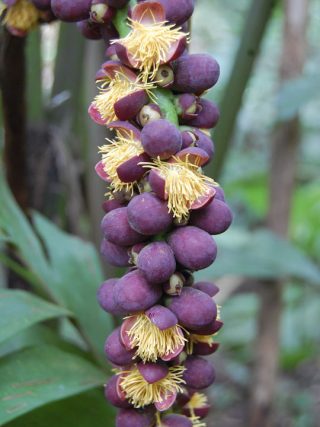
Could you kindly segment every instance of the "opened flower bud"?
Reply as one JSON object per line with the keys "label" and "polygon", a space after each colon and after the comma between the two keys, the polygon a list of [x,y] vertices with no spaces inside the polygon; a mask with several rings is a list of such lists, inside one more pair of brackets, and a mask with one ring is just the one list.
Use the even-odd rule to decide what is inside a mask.
{"label": "opened flower bud", "polygon": [[140,408],[150,404],[154,404],[158,410],[162,411],[170,408],[176,399],[177,393],[182,391],[183,379],[184,367],[180,366],[175,366],[168,368],[165,364],[139,363],[129,370],[120,372],[121,380],[120,385],[128,400],[136,408]]}
{"label": "opened flower bud", "polygon": [[3,19],[3,23],[6,27],[13,35],[21,37],[25,36],[29,31],[35,28],[40,19],[41,13],[36,7],[30,0],[17,0],[9,3],[7,1],[7,6],[5,8],[5,14]]}
{"label": "opened flower bud", "polygon": [[118,326],[109,336],[106,341],[104,349],[107,357],[110,362],[118,366],[124,366],[132,364],[135,353],[133,350],[127,350],[121,341],[120,336],[120,329]]}
{"label": "opened flower bud", "polygon": [[160,305],[156,305],[144,313],[131,316],[125,319],[121,327],[121,333],[122,341],[127,348],[136,350],[135,356],[140,358],[145,362],[150,361],[155,362],[159,359],[166,361],[173,359],[183,351],[186,341],[184,336],[182,330],[177,323],[177,318],[170,310]]}
{"label": "opened flower bud", "polygon": [[134,68],[140,70],[143,81],[154,80],[160,65],[165,64],[175,59],[181,55],[185,48],[186,44],[186,34],[174,25],[165,23],[165,12],[160,3],[147,1],[136,5],[132,11],[132,16],[130,19],[131,32],[125,37],[114,41],[117,50],[117,54],[121,61]]}
{"label": "opened flower bud", "polygon": [[153,121],[158,120],[162,118],[161,111],[158,105],[153,103],[143,106],[142,108],[137,116],[137,121],[140,126],[143,127],[149,123]]}
{"label": "opened flower bud", "polygon": [[119,408],[128,408],[132,407],[128,401],[126,399],[125,395],[122,391],[119,383],[120,383],[121,378],[117,375],[113,375],[109,380],[105,388],[105,396],[108,401],[114,406],[118,407]]}

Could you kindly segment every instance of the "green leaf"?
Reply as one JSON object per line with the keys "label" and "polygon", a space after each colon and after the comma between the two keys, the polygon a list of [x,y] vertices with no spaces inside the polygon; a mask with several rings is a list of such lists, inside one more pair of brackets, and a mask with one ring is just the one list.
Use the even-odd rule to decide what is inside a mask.
{"label": "green leaf", "polygon": [[4,358],[0,362],[0,425],[1,425],[45,404],[78,394],[84,391],[89,390],[103,384],[105,377],[104,372],[98,369],[93,365],[84,359],[75,355],[59,350],[57,348],[48,346],[36,347],[38,348],[27,349]]}
{"label": "green leaf", "polygon": [[41,321],[61,316],[69,316],[72,314],[67,310],[49,303],[24,291],[12,290],[0,290],[0,310],[1,314],[0,319],[0,343],[22,330],[27,328],[32,325]]}
{"label": "green leaf", "polygon": [[51,276],[48,278],[51,290],[59,302],[63,304],[71,310],[76,316],[82,331],[97,353],[100,353],[101,360],[105,360],[103,352],[103,344],[106,337],[113,327],[112,318],[99,308],[96,298],[97,287],[103,282],[103,277],[97,253],[93,246],[76,237],[66,234],[49,221],[39,214],[34,214],[34,224],[42,239],[46,248],[50,260],[51,270]]}
{"label": "green leaf", "polygon": [[320,90],[320,82],[317,74],[316,76],[305,76],[287,81],[283,85],[280,89],[278,100],[278,116],[277,114],[279,120],[287,120],[291,119],[297,115],[301,107],[302,107],[308,102],[317,96],[319,96]]}
{"label": "green leaf", "polygon": [[215,237],[218,247],[218,255],[217,259],[213,265],[204,271],[197,273],[197,280],[208,280],[221,277],[227,275],[241,276],[268,279],[289,277],[299,279],[314,284],[320,284],[320,270],[306,255],[287,241],[280,238],[268,230],[248,231],[232,227],[227,233]]}
{"label": "green leaf", "polygon": [[44,249],[38,237],[14,201],[7,187],[2,174],[0,174],[0,195],[2,206],[0,214],[0,228],[11,244],[15,246],[22,261],[28,268],[32,274],[32,280],[30,284],[41,294],[60,305],[70,310],[76,318],[77,325],[96,357],[104,362],[103,345],[105,338],[111,331],[113,327],[112,317],[100,309],[96,300],[96,291],[103,280],[103,276],[97,251],[92,245],[62,231],[48,220],[38,214],[33,215],[35,226],[45,247]]}
{"label": "green leaf", "polygon": [[115,409],[106,403],[103,393],[100,389],[90,391],[77,396],[47,405],[34,411],[7,424],[6,427],[83,427],[93,427],[110,426],[114,425]]}

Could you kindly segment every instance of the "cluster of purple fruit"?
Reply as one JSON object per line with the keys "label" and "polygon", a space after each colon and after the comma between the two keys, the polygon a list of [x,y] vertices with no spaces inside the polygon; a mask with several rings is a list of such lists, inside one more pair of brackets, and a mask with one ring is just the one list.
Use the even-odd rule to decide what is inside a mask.
{"label": "cluster of purple fruit", "polygon": [[[115,131],[115,138],[101,148],[102,159],[96,166],[96,172],[109,186],[109,199],[102,204],[105,214],[101,226],[103,237],[100,252],[111,265],[129,268],[123,277],[106,280],[98,291],[98,303],[107,312],[123,318],[121,325],[106,339],[105,354],[116,370],[116,374],[110,378],[105,389],[106,398],[119,409],[116,421],[116,427],[203,427],[209,410],[208,400],[202,391],[213,383],[215,376],[213,365],[203,357],[214,353],[218,347],[215,336],[222,326],[214,298],[219,289],[211,282],[194,282],[193,272],[209,267],[215,260],[218,250],[212,236],[226,231],[232,222],[232,214],[224,199],[223,190],[211,179],[204,175],[201,168],[210,162],[214,154],[214,144],[207,131],[216,125],[219,115],[217,106],[200,96],[217,82],[219,75],[219,65],[210,55],[189,54],[185,49],[188,37],[178,25],[185,26],[193,11],[193,0],[160,0],[140,2],[129,11],[130,32],[111,43],[107,51],[110,59],[102,65],[95,78],[100,85],[100,92],[88,109],[91,118],[100,125],[106,125]],[[174,109],[177,120],[173,121],[168,104],[160,102],[164,96]]]}

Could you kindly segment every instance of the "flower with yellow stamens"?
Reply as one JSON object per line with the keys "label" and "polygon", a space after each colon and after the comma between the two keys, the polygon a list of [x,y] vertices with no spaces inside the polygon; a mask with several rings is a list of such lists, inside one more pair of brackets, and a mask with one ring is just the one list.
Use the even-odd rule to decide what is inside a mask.
{"label": "flower with yellow stamens", "polygon": [[209,405],[207,396],[203,393],[195,392],[191,397],[187,404],[184,405],[183,410],[184,414],[189,417],[192,422],[194,427],[206,427],[206,423],[202,422],[201,419],[207,416],[210,409],[210,405]]}
{"label": "flower with yellow stamens", "polygon": [[153,190],[159,197],[168,201],[168,208],[175,218],[182,220],[189,215],[189,209],[196,209],[202,207],[212,199],[215,193],[214,186],[217,185],[214,180],[202,174],[198,166],[189,162],[188,158],[181,160],[174,156],[169,162],[164,162],[159,159],[155,159],[153,163],[144,164],[151,169],[149,176],[149,182]]}
{"label": "flower with yellow stamens", "polygon": [[174,25],[168,23],[165,19],[165,11],[160,3],[149,1],[136,5],[132,12],[132,17],[129,24],[131,31],[127,36],[119,40],[114,40],[118,57],[124,62],[136,69],[140,70],[143,81],[154,80],[160,65],[165,64],[175,59],[181,55],[185,49],[188,35]]}
{"label": "flower with yellow stamens", "polygon": [[[136,348],[136,357],[140,357],[143,362],[156,362],[159,358],[165,361],[171,360],[180,354],[183,350],[187,340],[184,336],[182,329],[177,323],[177,320],[172,312],[164,307],[160,306],[154,306],[146,312],[127,317],[124,322],[121,329],[122,340],[126,340],[131,349]],[[173,317],[172,322],[170,317]]]}
{"label": "flower with yellow stamens", "polygon": [[164,364],[144,363],[139,363],[131,369],[127,371],[122,371],[118,374],[121,376],[120,386],[129,402],[136,408],[142,408],[153,403],[159,411],[167,410],[175,401],[177,394],[182,392],[182,386],[185,382],[183,379],[183,373],[185,369],[183,366],[173,366],[169,368]]}
{"label": "flower with yellow stamens", "polygon": [[133,131],[129,130],[127,133],[117,131],[117,136],[114,140],[106,139],[109,143],[98,148],[102,156],[101,164],[106,177],[106,179],[111,185],[112,190],[116,191],[120,191],[124,190],[129,192],[133,191],[134,186],[143,175],[146,170],[138,164],[150,158],[144,153],[143,147],[140,142],[134,135]]}
{"label": "flower with yellow stamens", "polygon": [[140,80],[133,71],[116,61],[107,61],[102,67],[97,74],[96,80],[100,85],[100,89],[99,93],[91,104],[88,111],[90,116],[96,123],[105,125],[115,120],[129,120],[133,118],[148,101],[152,96],[151,90],[154,86],[150,83],[145,83]]}
{"label": "flower with yellow stamens", "polygon": [[12,6],[8,6],[4,17],[3,22],[11,33],[17,36],[26,36],[27,32],[34,28],[37,24],[41,15],[41,13],[30,0],[17,0]]}

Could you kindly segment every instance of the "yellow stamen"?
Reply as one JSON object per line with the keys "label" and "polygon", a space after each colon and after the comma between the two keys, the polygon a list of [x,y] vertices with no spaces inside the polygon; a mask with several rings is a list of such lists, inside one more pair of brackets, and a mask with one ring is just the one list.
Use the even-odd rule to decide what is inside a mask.
{"label": "yellow stamen", "polygon": [[182,377],[185,369],[183,366],[175,366],[169,368],[168,375],[164,378],[157,382],[150,384],[146,381],[140,373],[137,367],[136,367],[129,371],[123,371],[118,374],[125,374],[121,380],[120,385],[130,403],[136,408],[140,408],[157,402],[162,402],[172,394],[181,392],[183,391],[181,385],[185,383]]}
{"label": "yellow stamen", "polygon": [[145,83],[141,82],[138,78],[134,81],[130,80],[127,76],[117,71],[114,78],[104,82],[101,86],[99,94],[95,98],[93,103],[99,112],[102,119],[106,121],[106,124],[118,119],[115,113],[114,109],[114,105],[117,101],[126,96],[136,92],[140,90],[145,90],[152,99],[151,89],[154,87],[151,83]]}
{"label": "yellow stamen", "polygon": [[205,427],[207,426],[206,423],[201,421],[200,417],[196,416],[194,410],[192,409],[190,409],[191,417],[188,418],[191,420],[193,427]]}
{"label": "yellow stamen", "polygon": [[133,157],[142,154],[144,150],[140,142],[134,138],[133,132],[128,131],[126,135],[118,133],[116,138],[113,140],[106,139],[110,143],[99,147],[99,152],[102,153],[102,161],[105,172],[107,173],[111,181],[111,186],[114,191],[120,191],[124,190],[129,192],[134,190],[133,189],[135,182],[131,183],[125,183],[121,181],[117,173],[117,168],[123,163]]}
{"label": "yellow stamen", "polygon": [[189,401],[185,406],[191,411],[193,409],[200,408],[207,405],[208,403],[208,399],[206,395],[205,394],[196,392],[197,393],[194,393]]}
{"label": "yellow stamen", "polygon": [[3,21],[5,25],[24,32],[30,30],[36,26],[38,22],[40,15],[40,11],[36,8],[34,4],[27,0],[19,0],[12,6],[7,8],[7,12],[5,16]]}
{"label": "yellow stamen", "polygon": [[199,343],[205,343],[212,347],[215,342],[214,340],[214,336],[217,334],[209,335],[204,335],[190,334],[187,346],[187,354],[193,354],[194,344]]}
{"label": "yellow stamen", "polygon": [[172,215],[180,220],[182,220],[188,216],[190,208],[196,200],[210,192],[209,185],[217,185],[214,180],[202,174],[198,166],[191,163],[187,160],[183,161],[174,157],[174,163],[164,162],[159,159],[154,160],[154,163],[145,163],[146,167],[157,170],[162,178],[165,180],[165,191],[168,196],[168,208]]}
{"label": "yellow stamen", "polygon": [[154,18],[152,23],[146,25],[139,21],[130,20],[131,31],[126,37],[119,40],[113,40],[112,43],[119,43],[127,48],[129,53],[137,63],[137,67],[140,70],[143,81],[147,81],[149,79],[154,80],[160,65],[167,62],[167,56],[172,44],[176,42],[184,36],[188,35],[179,28],[175,28],[175,25],[168,25],[167,21],[157,22]]}
{"label": "yellow stamen", "polygon": [[160,412],[157,411],[156,414],[156,427],[163,427],[163,425],[161,421],[161,417]]}
{"label": "yellow stamen", "polygon": [[188,341],[181,332],[181,328],[177,325],[161,331],[145,314],[139,314],[132,328],[127,333],[130,339],[132,346],[137,348],[135,356],[141,358],[144,362],[148,361],[155,362],[160,357],[167,356],[175,351],[178,347],[183,346]]}

